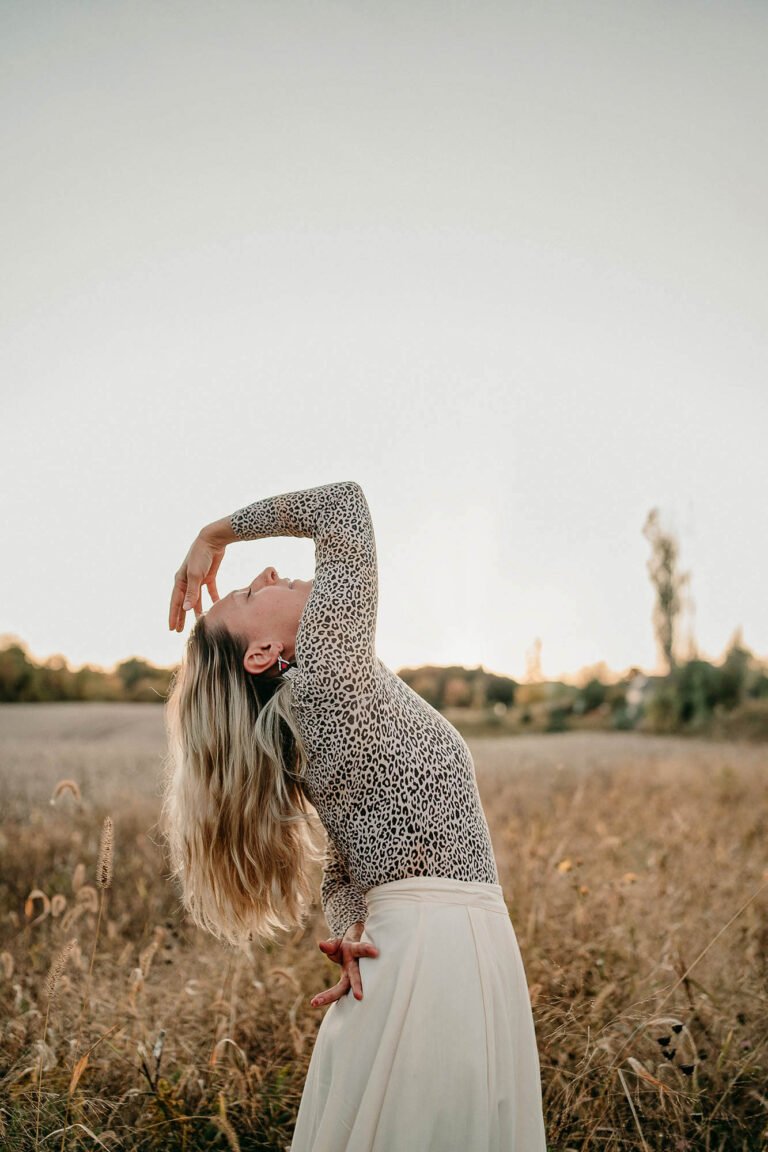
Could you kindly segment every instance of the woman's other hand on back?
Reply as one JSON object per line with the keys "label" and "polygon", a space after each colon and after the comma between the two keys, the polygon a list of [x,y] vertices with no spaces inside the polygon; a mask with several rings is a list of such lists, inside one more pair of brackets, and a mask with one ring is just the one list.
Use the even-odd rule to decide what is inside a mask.
{"label": "woman's other hand on back", "polygon": [[354,997],[359,1000],[363,998],[363,993],[358,961],[361,956],[378,957],[378,950],[371,942],[362,942],[361,937],[366,925],[361,920],[352,925],[342,937],[338,937],[319,942],[318,946],[329,959],[341,966],[342,974],[337,984],[314,997],[311,1001],[312,1007],[320,1007],[340,999],[352,989]]}

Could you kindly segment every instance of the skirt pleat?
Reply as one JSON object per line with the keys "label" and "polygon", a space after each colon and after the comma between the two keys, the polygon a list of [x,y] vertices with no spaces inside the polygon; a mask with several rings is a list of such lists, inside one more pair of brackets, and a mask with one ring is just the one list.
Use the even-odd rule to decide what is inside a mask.
{"label": "skirt pleat", "polygon": [[499,885],[420,876],[385,884],[367,891],[368,916],[363,938],[378,947],[379,956],[359,960],[364,999],[356,1001],[351,992],[328,1008],[317,1035],[298,1114],[291,1152],[545,1152],[539,1061],[527,983],[517,941]]}

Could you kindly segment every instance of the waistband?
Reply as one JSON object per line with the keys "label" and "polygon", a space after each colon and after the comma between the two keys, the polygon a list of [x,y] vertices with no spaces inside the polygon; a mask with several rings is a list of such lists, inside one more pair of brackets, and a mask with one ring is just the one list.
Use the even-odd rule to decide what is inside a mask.
{"label": "waistband", "polygon": [[378,903],[390,901],[426,901],[448,904],[461,904],[509,915],[501,885],[485,882],[472,882],[440,877],[409,877],[375,886],[364,892],[369,911]]}

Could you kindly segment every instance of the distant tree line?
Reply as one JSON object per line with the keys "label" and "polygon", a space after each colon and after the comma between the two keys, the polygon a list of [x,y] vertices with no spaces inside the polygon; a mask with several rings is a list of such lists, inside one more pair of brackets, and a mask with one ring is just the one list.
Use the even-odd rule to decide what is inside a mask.
{"label": "distant tree line", "polygon": [[144,660],[134,657],[124,661],[111,670],[104,670],[87,665],[76,670],[71,669],[63,656],[57,655],[39,663],[34,660],[21,642],[11,640],[0,652],[0,702],[99,701],[162,701],[166,696],[173,669],[158,668]]}
{"label": "distant tree line", "polygon": [[[0,649],[0,702],[89,701],[160,701],[166,696],[174,668],[159,668],[136,656],[120,663],[111,671],[88,666],[72,670],[63,656],[56,655],[37,663],[22,642],[14,639]],[[400,676],[435,708],[513,706],[517,684],[514,679],[486,672],[483,668],[445,667],[426,666],[401,670]]]}
{"label": "distant tree line", "polygon": [[514,704],[518,683],[514,679],[485,671],[482,666],[471,668],[456,666],[441,667],[428,665],[415,668],[400,669],[399,675],[408,685],[436,709],[455,708],[483,708],[498,705],[508,709]]}
{"label": "distant tree line", "polygon": [[647,732],[739,736],[768,740],[768,667],[743,645],[741,633],[736,631],[721,663],[715,664],[697,657],[675,663],[667,674],[647,676],[634,667],[618,681],[607,682],[593,676],[580,689],[566,684],[521,685],[517,696],[525,700],[520,720],[532,730],[559,731],[586,727],[637,730]]}
{"label": "distant tree line", "polygon": [[768,667],[744,645],[740,629],[736,631],[719,665],[697,657],[684,661],[677,660],[666,675],[646,675],[634,667],[618,679],[604,679],[592,674],[581,686],[559,681],[520,682],[476,668],[428,666],[402,669],[399,676],[438,710],[448,712],[459,727],[503,732],[530,731],[554,732],[585,728],[712,734],[719,732],[768,739]]}
{"label": "distant tree line", "polygon": [[[618,680],[592,675],[580,686],[559,681],[523,682],[476,667],[428,665],[400,670],[400,677],[438,711],[445,712],[462,728],[503,732],[532,731],[554,732],[580,728],[633,729],[656,732],[713,732],[720,726],[727,732],[768,739],[768,668],[744,645],[740,631],[736,631],[720,665],[698,658],[675,662],[667,675],[647,675],[634,667]],[[109,671],[87,665],[74,671],[60,655],[36,663],[22,642],[13,640],[0,649],[0,702],[95,701],[163,702],[175,668],[159,668],[136,656],[122,662]],[[746,714],[743,725],[733,722]]]}
{"label": "distant tree line", "polygon": [[756,724],[758,715],[765,723],[765,734],[768,738],[768,669],[743,643],[741,631],[736,630],[721,664],[715,665],[698,657],[674,664],[666,676],[657,678],[644,710],[650,727],[655,731],[706,730],[714,716],[725,716],[740,709],[750,710]]}

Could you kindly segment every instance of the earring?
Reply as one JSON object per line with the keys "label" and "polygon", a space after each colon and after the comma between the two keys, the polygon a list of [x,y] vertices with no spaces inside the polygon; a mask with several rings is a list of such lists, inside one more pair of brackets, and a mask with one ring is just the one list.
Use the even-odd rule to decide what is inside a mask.
{"label": "earring", "polygon": [[281,656],[278,653],[277,662],[278,673],[281,674],[290,667],[290,662],[283,660]]}

